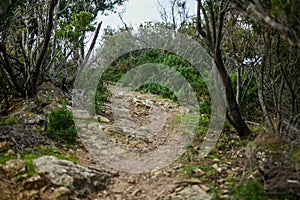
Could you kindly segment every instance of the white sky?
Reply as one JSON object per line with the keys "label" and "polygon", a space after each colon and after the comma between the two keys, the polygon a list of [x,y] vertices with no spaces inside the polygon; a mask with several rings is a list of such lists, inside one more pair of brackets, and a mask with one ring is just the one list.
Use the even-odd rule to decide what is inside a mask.
{"label": "white sky", "polygon": [[[160,7],[156,0],[129,0],[122,6],[117,8],[115,13],[111,13],[107,16],[101,15],[97,21],[97,23],[102,21],[102,25],[100,33],[97,42],[101,43],[104,28],[108,26],[113,28],[124,27],[119,17],[118,12],[122,12],[125,7],[125,12],[123,15],[123,19],[126,24],[134,28],[138,27],[141,23],[149,21],[157,22],[162,21],[159,11]],[[187,0],[188,16],[195,16],[196,4],[196,0]],[[92,40],[94,32],[87,34],[86,41],[87,42],[86,49],[88,49]],[[166,9],[170,7],[170,0],[158,0]],[[167,11],[170,13],[170,10]]]}
{"label": "white sky", "polygon": [[[103,21],[102,27],[101,28],[102,30],[108,26],[112,27],[113,28],[124,27],[118,15],[118,12],[121,12],[125,7],[125,12],[123,15],[123,19],[127,25],[134,27],[138,27],[141,23],[148,21],[159,22],[157,21],[162,21],[160,16],[159,9],[160,8],[157,2],[157,0],[128,0],[125,4],[117,9],[117,13],[113,14],[112,12],[109,16],[99,16],[99,20]],[[187,7],[189,11],[189,16],[193,15],[195,14],[196,0],[187,0]],[[161,4],[165,6],[166,8],[170,7],[170,0],[159,0]],[[101,35],[100,38],[98,39],[101,39]]]}

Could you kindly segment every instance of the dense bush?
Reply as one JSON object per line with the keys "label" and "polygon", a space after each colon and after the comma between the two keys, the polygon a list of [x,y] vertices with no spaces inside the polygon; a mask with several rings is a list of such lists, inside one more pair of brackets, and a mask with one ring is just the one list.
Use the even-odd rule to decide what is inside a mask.
{"label": "dense bush", "polygon": [[[106,88],[103,84],[104,81],[116,82],[129,70],[136,66],[138,66],[149,63],[159,64],[163,65],[168,66],[177,71],[187,80],[195,92],[198,99],[200,110],[201,113],[210,114],[210,102],[208,89],[204,80],[196,69],[193,67],[186,61],[180,57],[174,54],[168,53],[158,49],[152,49],[148,50],[144,50],[142,54],[140,51],[136,54],[132,53],[126,57],[122,57],[118,60],[113,63],[103,74],[101,79],[98,85],[96,95],[96,112],[99,112],[101,106],[101,102],[106,101],[108,97]],[[176,102],[179,98],[172,91],[163,85],[159,84],[149,83],[151,84],[145,84],[137,89],[138,91],[143,92],[149,92],[161,96],[161,97],[170,99]],[[163,74],[167,74],[171,69],[167,67],[162,67],[158,73]],[[178,94],[185,94],[186,88],[181,87],[178,91],[177,90]],[[138,82],[140,77],[130,77],[130,81],[131,83],[135,81]],[[153,77],[149,77],[149,81],[151,78],[155,79],[155,74],[153,74]]]}
{"label": "dense bush", "polygon": [[53,138],[57,140],[59,140],[67,142],[76,142],[77,132],[73,119],[73,117],[72,112],[67,109],[65,105],[61,106],[63,107],[57,109],[50,113],[49,117],[49,121],[47,129],[48,134]]}

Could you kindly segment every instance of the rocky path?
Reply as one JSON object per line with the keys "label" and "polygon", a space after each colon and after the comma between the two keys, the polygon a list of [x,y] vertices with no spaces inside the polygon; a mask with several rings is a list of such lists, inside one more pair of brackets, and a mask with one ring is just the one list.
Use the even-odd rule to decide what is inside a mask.
{"label": "rocky path", "polygon": [[97,116],[96,120],[88,120],[89,116],[87,112],[83,110],[78,110],[74,112],[77,124],[83,143],[89,151],[78,150],[77,154],[83,164],[99,169],[106,170],[111,173],[112,177],[106,189],[98,193],[98,199],[206,199],[210,198],[201,188],[197,181],[182,180],[175,176],[175,171],[181,168],[181,164],[173,161],[183,153],[185,149],[184,145],[191,141],[193,134],[180,134],[178,116],[189,113],[189,110],[180,108],[177,104],[150,94],[142,94],[111,85],[109,88],[113,95],[109,102],[103,106],[103,116]]}
{"label": "rocky path", "polygon": [[[74,199],[119,200],[160,199],[211,199],[206,192],[207,188],[197,180],[184,179],[179,177],[178,173],[183,167],[177,159],[185,152],[186,148],[192,141],[194,134],[190,127],[189,117],[182,123],[182,116],[192,116],[193,114],[189,109],[183,108],[172,102],[149,94],[142,94],[114,86],[108,86],[112,94],[109,102],[102,106],[102,115],[92,116],[85,110],[79,107],[72,110],[81,142],[72,147],[62,142],[51,139],[41,126],[35,122],[37,116],[34,112],[35,102],[25,102],[19,110],[23,111],[14,115],[21,118],[12,126],[0,126],[0,200],[23,199],[61,200]],[[55,109],[61,105],[56,101],[50,103],[45,100],[47,108]],[[46,100],[50,93],[55,97],[59,92],[52,92],[56,89],[53,85],[48,93],[44,91]],[[44,114],[49,112],[43,111]]]}
{"label": "rocky path", "polygon": [[[264,187],[276,194],[280,191],[299,196],[299,163],[298,154],[299,146],[295,139],[291,142],[271,134],[259,135],[254,141],[249,143],[249,139],[242,139],[232,130],[224,130],[217,145],[207,157],[202,158],[199,153],[208,146],[210,142],[214,142],[214,138],[200,134],[192,141],[194,133],[189,124],[181,122],[191,118],[198,119],[189,109],[180,107],[176,104],[153,95],[136,93],[116,86],[109,86],[112,96],[109,102],[102,106],[102,115],[90,116],[88,112],[80,107],[76,108],[73,102],[73,112],[81,142],[71,144],[61,140],[53,140],[44,128],[45,114],[49,113],[62,105],[59,99],[61,92],[55,86],[47,84],[39,95],[38,105],[35,100],[17,101],[16,109],[8,116],[1,117],[0,136],[0,200],[23,199],[61,200],[74,199],[94,199],[98,200],[115,199],[155,199],[160,200],[179,199],[211,199],[211,195],[221,199],[228,198],[235,189],[254,177],[263,178],[264,182]],[[283,155],[288,146],[291,158],[295,159],[287,168],[286,164],[292,160]],[[262,160],[268,158],[272,160],[280,159],[274,163],[275,171],[270,169],[271,164]],[[253,168],[253,174],[248,174],[247,167]],[[15,119],[14,124],[8,124],[8,119]],[[265,169],[263,175],[258,169]],[[268,148],[276,145],[276,150]],[[278,176],[282,182],[278,184]],[[248,196],[248,192],[242,195]]]}

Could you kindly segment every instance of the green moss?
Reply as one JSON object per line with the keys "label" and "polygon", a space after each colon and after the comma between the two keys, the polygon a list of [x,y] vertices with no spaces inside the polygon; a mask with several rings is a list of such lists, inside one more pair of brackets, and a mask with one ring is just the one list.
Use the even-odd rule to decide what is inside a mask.
{"label": "green moss", "polygon": [[40,156],[37,154],[32,153],[28,153],[24,152],[22,156],[23,157],[25,161],[27,166],[26,167],[26,172],[28,176],[31,176],[36,175],[36,172],[32,161]]}
{"label": "green moss", "polygon": [[13,125],[17,122],[15,122],[15,117],[13,115],[9,116],[5,121],[5,124],[8,125]]}
{"label": "green moss", "polygon": [[251,179],[242,186],[235,190],[231,191],[230,196],[234,198],[232,199],[249,200],[267,200],[269,199],[265,193],[264,194],[264,190],[263,186],[259,180],[255,179]]}
{"label": "green moss", "polygon": [[66,154],[60,150],[47,147],[41,147],[39,150],[42,155],[46,155],[53,156],[59,159],[67,160],[71,161],[75,163],[79,163],[78,158],[75,156],[66,156],[62,154]]}
{"label": "green moss", "polygon": [[16,159],[16,155],[10,155],[12,154],[6,155],[5,152],[1,152],[0,155],[0,164],[4,164],[8,161],[14,159]]}
{"label": "green moss", "polygon": [[300,168],[300,146],[295,146],[297,147],[294,147],[291,158],[292,158],[292,161],[296,164],[294,165],[298,168]]}
{"label": "green moss", "polygon": [[17,154],[11,154],[7,155],[5,152],[1,152],[0,155],[0,164],[4,164],[8,161],[14,159],[23,159],[26,163],[26,174],[30,177],[37,174],[36,173],[35,168],[33,164],[33,160],[38,158],[44,155],[48,155],[53,156],[59,159],[67,160],[71,161],[75,163],[79,163],[78,158],[75,156],[69,156],[63,155],[66,153],[61,150],[45,147],[41,147],[34,152],[28,151],[24,151]]}

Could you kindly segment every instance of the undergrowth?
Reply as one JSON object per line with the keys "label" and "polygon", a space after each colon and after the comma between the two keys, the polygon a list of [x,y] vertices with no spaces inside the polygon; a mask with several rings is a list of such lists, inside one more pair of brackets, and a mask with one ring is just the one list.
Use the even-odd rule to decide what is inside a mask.
{"label": "undergrowth", "polygon": [[66,107],[65,103],[62,107],[55,110],[49,115],[49,123],[47,129],[48,134],[54,139],[58,141],[70,143],[74,143],[76,140],[77,136],[77,132],[73,118],[72,112],[66,108]]}

